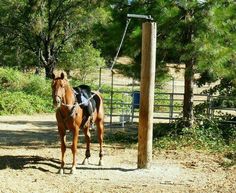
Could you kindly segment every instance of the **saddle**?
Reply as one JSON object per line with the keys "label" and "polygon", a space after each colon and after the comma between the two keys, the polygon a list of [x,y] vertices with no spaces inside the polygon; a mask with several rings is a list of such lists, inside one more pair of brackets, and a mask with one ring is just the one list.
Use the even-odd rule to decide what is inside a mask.
{"label": "saddle", "polygon": [[81,108],[83,109],[84,113],[84,114],[87,120],[91,115],[92,115],[96,108],[96,103],[93,97],[92,98],[92,94],[90,86],[86,85],[80,85],[76,87],[73,87],[74,92],[78,103],[82,103]]}

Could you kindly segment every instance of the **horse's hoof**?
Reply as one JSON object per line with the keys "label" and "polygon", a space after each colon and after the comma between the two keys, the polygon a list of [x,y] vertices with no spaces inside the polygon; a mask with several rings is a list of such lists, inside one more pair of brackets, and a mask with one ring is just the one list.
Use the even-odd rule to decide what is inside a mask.
{"label": "horse's hoof", "polygon": [[103,161],[101,160],[99,160],[99,164],[97,165],[102,166],[103,166]]}
{"label": "horse's hoof", "polygon": [[87,158],[86,157],[82,163],[82,165],[88,165],[89,163],[89,159]]}
{"label": "horse's hoof", "polygon": [[76,167],[72,167],[70,173],[71,174],[75,174],[76,172]]}
{"label": "horse's hoof", "polygon": [[60,168],[57,173],[61,175],[63,175],[65,172],[63,168]]}

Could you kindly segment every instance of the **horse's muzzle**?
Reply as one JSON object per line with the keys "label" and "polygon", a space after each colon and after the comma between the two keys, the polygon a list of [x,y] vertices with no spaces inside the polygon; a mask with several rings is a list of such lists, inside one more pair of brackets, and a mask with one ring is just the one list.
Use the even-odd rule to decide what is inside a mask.
{"label": "horse's muzzle", "polygon": [[53,100],[53,104],[55,108],[59,108],[61,105],[61,101],[62,103],[61,97],[56,95]]}

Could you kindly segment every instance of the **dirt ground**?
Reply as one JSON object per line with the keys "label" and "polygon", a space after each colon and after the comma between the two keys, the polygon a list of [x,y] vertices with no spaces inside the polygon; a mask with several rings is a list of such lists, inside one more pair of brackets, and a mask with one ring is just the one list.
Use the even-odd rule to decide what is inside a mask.
{"label": "dirt ground", "polygon": [[127,193],[136,193],[141,192],[145,193],[168,192],[212,192],[233,193],[236,189],[236,168],[232,167],[228,169],[223,168],[221,165],[223,158],[218,155],[210,154],[188,150],[178,151],[155,151],[153,155],[153,160],[151,169],[137,170],[137,148],[128,148],[121,145],[111,145],[105,144],[105,148],[104,166],[98,166],[98,144],[92,144],[92,156],[90,161],[90,165],[84,166],[80,164],[83,160],[85,151],[83,142],[79,144],[77,173],[72,175],[69,172],[71,164],[71,151],[68,149],[66,156],[67,160],[66,170],[66,174],[62,175],[57,174],[59,166],[60,151],[57,132],[56,124],[54,115],[39,115],[35,116],[0,116],[0,193],[23,193],[27,192],[42,193],[80,193],[84,192],[89,193],[108,193],[112,192]]}

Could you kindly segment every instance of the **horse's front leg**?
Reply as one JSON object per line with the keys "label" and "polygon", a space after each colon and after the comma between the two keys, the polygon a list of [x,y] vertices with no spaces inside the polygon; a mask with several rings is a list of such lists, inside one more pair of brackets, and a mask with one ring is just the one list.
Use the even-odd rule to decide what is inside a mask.
{"label": "horse's front leg", "polygon": [[73,156],[72,166],[71,170],[71,174],[74,174],[76,170],[77,160],[76,158],[77,156],[76,157],[77,151],[78,138],[79,132],[79,128],[76,127],[73,131],[73,140],[71,148]]}
{"label": "horse's front leg", "polygon": [[65,158],[66,144],[66,133],[64,129],[65,128],[59,128],[58,126],[59,136],[60,134],[61,149],[61,166],[58,172],[60,174],[64,174],[64,170],[65,160],[64,162]]}

